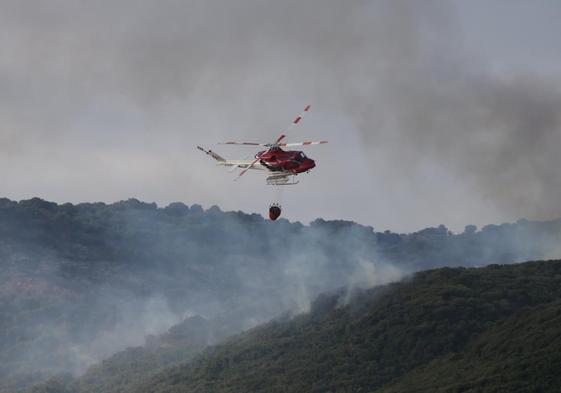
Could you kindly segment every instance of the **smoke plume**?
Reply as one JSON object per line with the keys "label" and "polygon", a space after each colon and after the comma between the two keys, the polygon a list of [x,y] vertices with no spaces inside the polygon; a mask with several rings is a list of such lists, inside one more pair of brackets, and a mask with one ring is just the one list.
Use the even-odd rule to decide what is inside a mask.
{"label": "smoke plume", "polygon": [[[314,111],[290,139],[329,139],[332,144],[309,151],[319,164],[286,199],[287,217],[306,221],[317,217],[346,218],[405,231],[442,223],[457,230],[470,221],[478,225],[526,217],[540,220],[561,215],[559,161],[561,95],[558,80],[535,72],[496,72],[482,55],[466,48],[460,8],[450,1],[380,1],[288,0],[284,2],[243,0],[234,3],[224,0],[156,1],[3,1],[0,6],[0,141],[3,193],[17,199],[38,195],[55,201],[118,200],[134,196],[164,204],[180,199],[221,205],[227,209],[261,210],[272,197],[259,175],[247,176],[239,186],[194,150],[194,146],[234,139],[270,142],[305,104],[312,103]],[[223,150],[226,157],[252,156],[253,151]],[[509,4],[491,14],[508,17]],[[497,19],[497,32],[504,26]]]}

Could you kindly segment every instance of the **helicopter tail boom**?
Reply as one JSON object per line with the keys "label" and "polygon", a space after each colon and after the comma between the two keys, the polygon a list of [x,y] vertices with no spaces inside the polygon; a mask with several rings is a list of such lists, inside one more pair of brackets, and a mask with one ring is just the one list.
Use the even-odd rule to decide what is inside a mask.
{"label": "helicopter tail boom", "polygon": [[215,159],[215,160],[220,162],[224,162],[227,160],[225,159],[211,150],[206,150],[203,148],[199,146],[197,146],[197,149],[201,150],[201,151]]}

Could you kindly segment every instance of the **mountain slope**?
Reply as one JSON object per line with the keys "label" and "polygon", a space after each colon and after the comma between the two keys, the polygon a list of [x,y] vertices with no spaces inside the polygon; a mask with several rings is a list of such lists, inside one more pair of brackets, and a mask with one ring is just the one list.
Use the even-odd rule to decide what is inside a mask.
{"label": "mountain slope", "polygon": [[168,330],[165,334],[148,337],[146,344],[142,347],[129,348],[112,356],[98,364],[91,367],[72,386],[72,390],[105,393],[119,393],[128,389],[133,391],[135,386],[140,384],[168,366],[188,361],[204,349],[208,345],[210,335],[216,340],[221,339],[224,333],[220,330],[224,325],[224,321],[216,320],[212,321],[196,316],[186,319]]}
{"label": "mountain slope", "polygon": [[506,319],[479,337],[463,351],[436,359],[428,365],[414,370],[397,383],[380,391],[380,393],[415,392],[479,392],[483,391],[536,392],[558,391],[561,384],[561,375],[558,368],[561,363],[561,301],[556,301],[549,304],[526,308]]}
{"label": "mountain slope", "polygon": [[[271,322],[207,351],[193,362],[167,369],[143,386],[135,388],[134,392],[343,392],[374,391],[420,367],[445,356],[455,359],[466,359],[459,365],[469,370],[473,353],[482,352],[488,364],[481,366],[492,370],[500,377],[504,363],[501,354],[510,355],[508,348],[525,348],[528,352],[525,358],[534,361],[534,368],[542,370],[541,378],[553,378],[553,368],[546,363],[558,359],[556,352],[559,340],[555,341],[546,358],[540,356],[550,339],[561,336],[561,325],[557,324],[559,307],[557,302],[549,308],[548,303],[561,301],[561,260],[505,266],[495,265],[479,269],[441,269],[419,273],[410,281],[361,292],[347,305],[343,305],[345,294],[319,297],[310,313],[288,320]],[[527,379],[527,373],[516,367],[509,371],[508,386],[516,387]],[[507,386],[502,378],[489,378],[494,387]],[[448,361],[443,360],[434,364],[436,374]],[[483,378],[477,369],[465,377]],[[549,332],[538,340],[540,329],[545,329]],[[415,382],[402,382],[408,386],[414,386]],[[401,384],[394,391],[404,391]]]}
{"label": "mountain slope", "polygon": [[220,337],[240,332],[287,311],[304,312],[317,295],[343,287],[365,287],[394,281],[414,271],[440,266],[481,265],[493,262],[510,263],[524,260],[560,256],[561,220],[542,222],[519,221],[513,224],[489,225],[478,231],[469,226],[464,233],[453,234],[443,226],[428,228],[409,234],[382,232],[351,222],[317,220],[308,225],[280,220],[271,222],[258,215],[221,211],[216,207],[205,210],[198,206],[175,203],[163,208],[133,199],[115,203],[56,204],[36,198],[17,202],[0,198],[0,386],[0,392],[11,392],[58,374],[78,373],[119,351],[144,344],[146,336],[160,334],[186,317],[199,315],[209,320],[221,320],[220,330],[204,344],[216,343]]}

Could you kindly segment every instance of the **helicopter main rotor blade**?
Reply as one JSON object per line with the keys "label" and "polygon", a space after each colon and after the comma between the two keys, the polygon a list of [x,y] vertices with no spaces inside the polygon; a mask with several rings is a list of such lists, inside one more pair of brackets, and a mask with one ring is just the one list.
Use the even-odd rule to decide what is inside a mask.
{"label": "helicopter main rotor blade", "polygon": [[244,174],[256,164],[260,159],[261,158],[256,158],[252,163],[237,176],[234,180],[235,181],[236,181]]}
{"label": "helicopter main rotor blade", "polygon": [[315,145],[328,143],[328,141],[303,141],[305,142],[291,143],[282,143],[278,144],[278,146],[285,147],[304,146],[311,145]]}
{"label": "helicopter main rotor blade", "polygon": [[225,145],[237,145],[254,146],[266,146],[266,144],[249,142],[238,142],[231,141],[227,142],[220,143],[218,144]]}
{"label": "helicopter main rotor blade", "polygon": [[311,106],[312,105],[307,105],[304,109],[304,111],[294,119],[292,123],[277,139],[274,144],[278,146],[281,140],[283,140],[290,131],[302,120],[306,113],[310,110]]}

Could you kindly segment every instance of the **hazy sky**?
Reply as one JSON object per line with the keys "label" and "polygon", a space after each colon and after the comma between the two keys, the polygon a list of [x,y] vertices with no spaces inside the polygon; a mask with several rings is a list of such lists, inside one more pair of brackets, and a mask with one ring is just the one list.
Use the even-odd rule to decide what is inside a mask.
{"label": "hazy sky", "polygon": [[[265,213],[270,202],[281,200],[284,218],[306,222],[317,217],[354,220],[384,230],[408,231],[442,223],[458,231],[465,225],[513,221],[519,218],[543,219],[561,217],[561,24],[561,1],[497,1],[237,0],[116,0],[108,1],[48,0],[40,1],[0,0],[0,195],[19,200],[37,196],[58,202],[115,201],[132,197],[164,205],[173,201],[219,206],[223,209]],[[328,139],[330,144],[305,149],[318,165],[310,174],[299,176],[300,185],[278,189],[266,185],[263,173],[247,173],[240,181],[195,149],[196,144],[212,148],[227,158],[248,158],[257,152],[253,148],[218,146],[214,143],[231,139],[264,142],[272,141],[309,102],[313,109],[287,140]]]}

